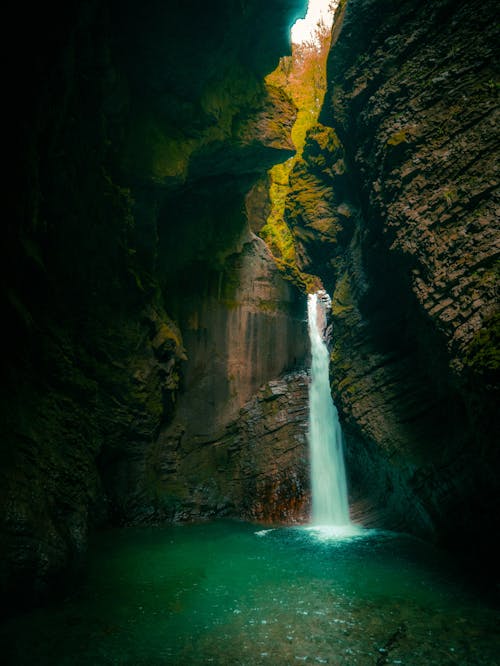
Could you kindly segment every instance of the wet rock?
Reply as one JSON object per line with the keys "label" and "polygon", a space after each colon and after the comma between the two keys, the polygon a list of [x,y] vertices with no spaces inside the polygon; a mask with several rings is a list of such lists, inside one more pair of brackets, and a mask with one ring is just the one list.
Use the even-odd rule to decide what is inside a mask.
{"label": "wet rock", "polygon": [[346,168],[343,149],[333,129],[320,125],[316,125],[308,131],[302,159],[298,160],[290,176],[290,191],[286,201],[285,218],[295,238],[298,257],[298,267],[303,271],[312,273],[326,279],[331,273],[332,262],[353,233],[354,227],[354,210],[348,200],[344,185]]}
{"label": "wet rock", "polygon": [[[498,138],[498,103],[494,57],[497,29],[493,2],[462,3],[438,2],[429,7],[417,4],[350,0],[338,14],[328,66],[330,84],[320,121],[333,127],[342,143],[347,169],[338,184],[355,223],[351,236],[337,234],[330,267],[324,262],[324,284],[333,293],[332,382],[347,438],[347,466],[351,473],[351,485],[369,500],[374,521],[438,537],[467,549],[461,535],[486,559],[491,558],[490,527],[498,518],[496,483],[499,467],[495,413],[498,396],[498,357],[494,351],[498,334],[497,266],[499,246],[496,142]],[[321,237],[304,239],[296,235],[309,256],[327,246]],[[332,172],[329,188],[336,193],[337,174]],[[327,158],[327,167],[337,160],[333,155]]]}
{"label": "wet rock", "polygon": [[235,418],[221,427],[219,436],[213,441],[203,441],[199,435],[195,446],[188,441],[176,443],[166,435],[160,438],[155,448],[155,459],[158,466],[175,457],[176,467],[170,478],[158,477],[157,496],[152,521],[183,521],[218,516],[231,516],[264,523],[301,523],[307,521],[310,504],[309,471],[307,442],[308,396],[308,375],[302,371],[287,374],[262,386],[241,408]]}
{"label": "wet rock", "polygon": [[[142,460],[132,455],[129,459],[131,484],[127,494],[121,490],[113,495],[122,503],[127,495],[135,497],[134,506],[147,505],[157,507],[157,519],[193,519],[196,512],[203,516],[212,515],[224,497],[224,508],[222,513],[271,520],[273,516],[284,521],[288,512],[293,521],[301,511],[305,482],[304,440],[299,451],[296,446],[285,471],[276,467],[274,441],[293,432],[298,420],[306,419],[307,394],[299,391],[290,396],[291,386],[278,377],[307,364],[309,351],[305,315],[305,300],[295,287],[284,280],[262,240],[250,233],[243,237],[240,251],[227,258],[224,272],[207,277],[207,282],[193,292],[184,291],[179,307],[179,321],[183,330],[187,359],[181,366],[182,382],[177,398],[175,416],[160,432],[158,437],[142,454]],[[247,402],[257,395],[260,409],[249,410]],[[253,431],[262,433],[261,447],[248,443],[259,438]],[[259,501],[260,509],[246,509],[246,504]],[[235,466],[240,459],[244,460],[235,480]],[[136,519],[135,511],[126,510],[130,521]],[[290,502],[287,508],[284,494],[286,485]],[[281,497],[281,508],[276,510],[277,494]],[[200,510],[200,502],[211,508]],[[258,482],[253,478],[260,468]],[[244,419],[248,432],[242,426]]]}
{"label": "wet rock", "polygon": [[[42,598],[84,555],[89,525],[152,520],[151,497],[140,485],[150,472],[151,449],[175,412],[185,354],[184,334],[178,315],[179,281],[201,291],[224,266],[227,257],[238,254],[246,221],[243,211],[246,193],[271,164],[287,157],[293,149],[288,134],[296,109],[284,95],[265,86],[263,79],[289,49],[288,26],[304,8],[303,0],[230,2],[214,8],[202,3],[119,3],[112,0],[100,3],[74,3],[56,10],[34,8],[28,17],[11,7],[10,22],[24,26],[24,57],[12,64],[10,88],[18,90],[8,123],[16,147],[12,154],[14,208],[5,226],[0,266],[6,352],[1,361],[0,557],[3,564],[0,585],[19,604]],[[190,474],[193,512],[201,516],[227,500],[214,492],[207,469],[207,478]],[[159,482],[174,476],[182,428],[168,435],[174,449],[157,468]],[[253,390],[269,377],[257,376],[251,385]]]}

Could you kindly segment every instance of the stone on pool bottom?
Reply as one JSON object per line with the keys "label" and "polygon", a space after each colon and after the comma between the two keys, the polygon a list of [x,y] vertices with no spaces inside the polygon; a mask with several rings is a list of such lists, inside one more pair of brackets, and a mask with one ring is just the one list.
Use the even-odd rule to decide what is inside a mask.
{"label": "stone on pool bottom", "polygon": [[460,578],[448,556],[411,537],[393,533],[363,530],[347,536],[328,535],[328,531],[294,527],[269,529],[238,522],[226,521],[178,527],[113,530],[96,537],[91,553],[91,566],[83,588],[76,596],[60,604],[11,619],[2,627],[0,636],[8,664],[67,665],[132,664],[136,665],[253,664],[398,664],[417,665],[470,664],[497,665],[500,648],[497,611]]}

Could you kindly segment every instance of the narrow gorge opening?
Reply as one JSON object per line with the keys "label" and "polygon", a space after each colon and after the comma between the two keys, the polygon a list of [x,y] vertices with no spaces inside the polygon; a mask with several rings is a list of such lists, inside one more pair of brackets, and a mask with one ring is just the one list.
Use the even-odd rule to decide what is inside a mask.
{"label": "narrow gorge opening", "polygon": [[381,664],[490,666],[498,661],[498,425],[498,88],[496,3],[478,2],[361,0],[278,0],[230,0],[219,4],[76,0],[63,10],[12,7],[8,25],[23,25],[25,59],[12,66],[11,136],[16,140],[13,163],[13,214],[7,216],[0,268],[6,339],[0,366],[0,519],[1,661],[14,666],[197,665]]}
{"label": "narrow gorge opening", "polygon": [[[293,170],[300,166],[307,135],[313,128],[327,134],[329,130],[319,124],[318,120],[326,89],[326,62],[331,40],[332,22],[339,3],[331,0],[311,0],[305,17],[296,21],[291,30],[292,54],[281,58],[277,68],[266,77],[267,85],[284,90],[297,107],[297,117],[290,132],[295,148],[295,154],[284,162],[274,165],[268,172],[270,211],[265,224],[258,232],[270,249],[278,266],[288,278],[307,290],[321,287],[321,281],[312,268],[298,253],[297,241],[286,210],[287,199],[292,188]],[[314,218],[315,228],[321,232],[327,226],[320,211],[315,211]],[[308,206],[306,200],[300,205]]]}

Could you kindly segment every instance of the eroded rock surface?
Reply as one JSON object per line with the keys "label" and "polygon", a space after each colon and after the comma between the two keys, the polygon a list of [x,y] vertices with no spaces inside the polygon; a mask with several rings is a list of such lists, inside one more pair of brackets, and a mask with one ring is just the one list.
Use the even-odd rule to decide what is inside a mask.
{"label": "eroded rock surface", "polygon": [[[441,538],[462,548],[470,546],[487,559],[494,553],[489,542],[490,526],[498,520],[498,432],[495,415],[498,396],[498,111],[496,51],[498,41],[495,2],[441,2],[427,3],[351,0],[340,9],[328,65],[329,87],[320,121],[334,127],[345,152],[346,173],[331,170],[339,161],[339,150],[332,149],[321,166],[317,161],[318,148],[312,135],[304,152],[305,176],[298,171],[288,213],[305,257],[323,256],[323,281],[333,292],[332,382],[336,401],[341,410],[347,441],[347,460],[353,493],[368,499],[360,509],[368,520]],[[329,208],[328,239],[300,212],[303,197],[312,197],[308,207]],[[324,261],[329,247],[330,262]]]}
{"label": "eroded rock surface", "polygon": [[263,385],[241,408],[238,414],[207,441],[199,436],[197,441],[193,441],[193,427],[179,418],[169,429],[163,432],[152,450],[149,466],[156,474],[157,497],[152,509],[154,519],[162,521],[203,519],[220,516],[235,516],[249,520],[268,523],[298,523],[307,521],[310,501],[308,453],[306,439],[308,375],[303,371],[284,375]]}
{"label": "eroded rock surface", "polygon": [[[11,69],[16,96],[8,126],[16,145],[12,153],[14,208],[7,221],[2,246],[1,277],[7,353],[2,356],[0,555],[3,564],[0,583],[19,604],[43,598],[84,556],[89,525],[126,522],[147,515],[151,497],[142,508],[130,500],[131,490],[155,472],[147,469],[147,453],[174,415],[186,351],[177,320],[180,283],[192,299],[197,288],[201,299],[230,256],[238,253],[245,224],[244,198],[254,182],[274,163],[289,156],[293,148],[288,132],[297,110],[284,94],[263,84],[265,76],[289,48],[288,26],[305,9],[303,0],[228,2],[213,7],[204,2],[74,2],[62,8],[8,8],[9,24],[23,26],[23,55]],[[265,373],[254,380],[252,390],[269,378]]]}
{"label": "eroded rock surface", "polygon": [[[304,297],[282,277],[263,241],[250,232],[245,232],[235,252],[226,258],[224,270],[219,273],[206,273],[204,283],[194,290],[180,289],[176,308],[186,351],[186,361],[178,365],[182,378],[174,415],[149,448],[122,446],[122,459],[113,474],[107,474],[108,490],[124,522],[190,519],[230,512],[234,515],[285,519],[286,514],[296,520],[303,515],[303,490],[287,509],[283,499],[279,511],[271,493],[280,493],[295,456],[302,489],[305,485],[304,451],[292,445],[297,427],[301,433],[306,424],[307,394],[293,386],[288,396],[285,383],[278,384],[282,393],[270,393],[281,398],[274,406],[284,401],[292,417],[287,421],[288,412],[281,408],[281,422],[270,426],[267,421],[278,417],[261,406],[262,424],[256,424],[255,407],[249,406],[249,401],[262,403],[260,386],[307,363],[308,347]],[[273,439],[264,437],[257,443],[257,432],[265,432],[269,429],[280,432],[278,439],[283,447],[289,434],[290,439],[288,467],[284,470],[276,466]],[[253,491],[239,468],[240,464],[253,467],[256,477]],[[268,489],[270,504],[265,508],[263,483]],[[227,436],[227,428],[237,431],[236,439]],[[257,502],[261,505],[259,510],[247,508]],[[290,472],[290,483],[297,476],[298,472]],[[296,425],[296,413],[301,415],[300,426]]]}

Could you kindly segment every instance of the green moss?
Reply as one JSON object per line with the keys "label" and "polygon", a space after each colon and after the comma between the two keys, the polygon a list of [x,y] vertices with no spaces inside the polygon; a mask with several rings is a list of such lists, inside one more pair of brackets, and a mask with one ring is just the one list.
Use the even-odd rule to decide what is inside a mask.
{"label": "green moss", "polygon": [[182,349],[182,341],[179,329],[171,323],[166,323],[164,320],[160,325],[158,330],[153,340],[152,344],[155,349],[163,348],[167,348],[174,352],[178,350]]}
{"label": "green moss", "polygon": [[275,258],[280,259],[287,264],[295,266],[296,262],[296,254],[293,236],[285,221],[284,216],[286,198],[289,191],[289,175],[294,162],[293,158],[284,163],[276,165],[269,171],[270,181],[270,185],[269,194],[271,202],[271,211],[265,224],[262,228],[259,234],[266,243]]}
{"label": "green moss", "polygon": [[293,235],[283,219],[275,218],[268,221],[266,225],[260,230],[260,235],[268,246],[275,258],[279,258],[284,262],[291,265],[295,265],[296,257]]}
{"label": "green moss", "polygon": [[484,322],[484,326],[478,331],[472,340],[467,350],[463,363],[475,372],[481,374],[485,374],[498,371],[500,367],[500,312]]}
{"label": "green moss", "polygon": [[280,311],[280,303],[275,300],[267,300],[261,299],[263,300],[259,300],[257,305],[259,310],[266,313],[275,313]]}
{"label": "green moss", "polygon": [[[285,276],[302,289],[308,292],[321,286],[320,278],[301,272],[297,265],[297,257],[293,234],[286,221],[285,209],[290,188],[289,177],[298,160],[302,158],[303,150],[311,130],[317,123],[326,88],[326,62],[330,41],[330,31],[325,29],[320,36],[320,49],[307,45],[294,45],[291,57],[282,58],[277,69],[266,78],[267,84],[284,90],[292,99],[298,110],[297,118],[292,129],[292,139],[297,151],[296,155],[282,164],[274,166],[269,173],[271,184],[269,194],[271,205],[271,212],[264,226],[259,233],[270,249],[278,266]],[[326,157],[320,151],[331,151],[340,145],[333,131],[329,127],[316,130],[315,140],[319,147],[314,156],[320,166],[326,164]],[[316,204],[312,194],[309,201],[299,201],[300,205],[312,207]]]}
{"label": "green moss", "polygon": [[318,277],[299,270],[297,266],[285,263],[280,259],[275,257],[275,261],[278,267],[283,274],[285,278],[291,282],[305,293],[313,293],[323,288],[322,282]]}
{"label": "green moss", "polygon": [[316,124],[308,131],[307,138],[315,141],[320,150],[330,154],[342,148],[340,141],[334,129],[320,124]]}
{"label": "green moss", "polygon": [[452,187],[447,187],[443,189],[442,194],[445,201],[448,207],[450,207],[456,200],[457,202],[458,197],[456,188]]}
{"label": "green moss", "polygon": [[134,131],[130,136],[124,159],[127,169],[133,173],[141,173],[148,174],[154,181],[163,182],[169,178],[183,179],[187,171],[190,156],[195,146],[194,141],[190,141],[183,137],[177,139],[167,135],[157,119],[151,114],[145,113],[135,120]]}
{"label": "green moss", "polygon": [[353,306],[349,275],[346,271],[337,282],[332,299],[332,313],[336,316],[344,314],[348,311],[352,310]]}
{"label": "green moss", "polygon": [[407,143],[409,139],[407,132],[405,130],[401,130],[391,135],[387,141],[387,145],[391,146],[395,146],[399,145],[403,143]]}
{"label": "green moss", "polygon": [[336,230],[335,220],[330,217],[325,218],[319,218],[315,219],[310,223],[310,227],[315,230],[326,236],[334,235]]}

